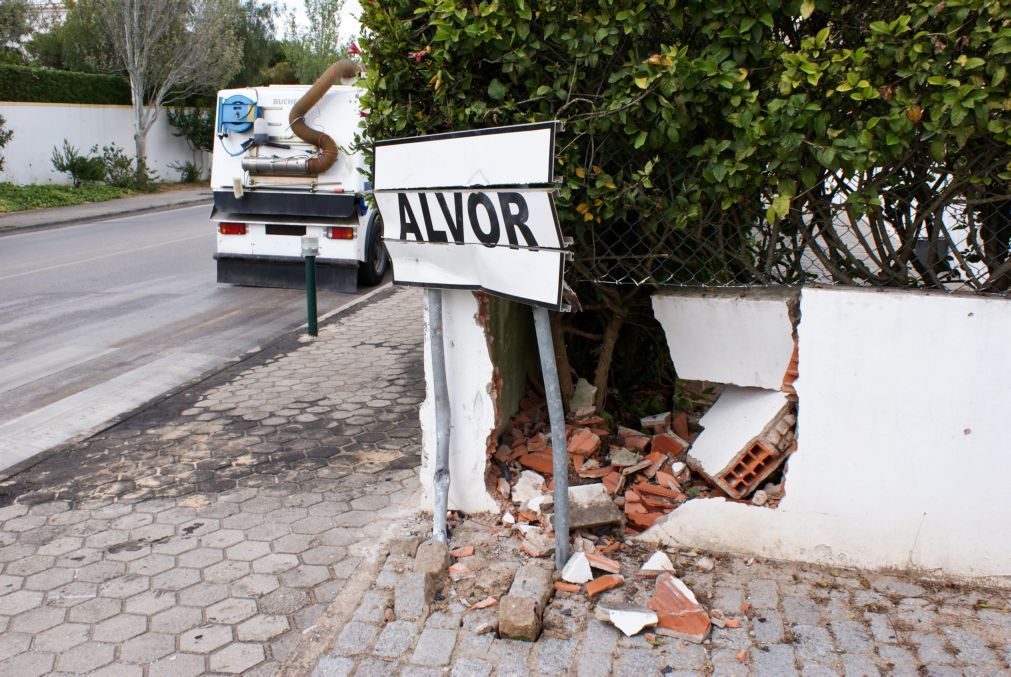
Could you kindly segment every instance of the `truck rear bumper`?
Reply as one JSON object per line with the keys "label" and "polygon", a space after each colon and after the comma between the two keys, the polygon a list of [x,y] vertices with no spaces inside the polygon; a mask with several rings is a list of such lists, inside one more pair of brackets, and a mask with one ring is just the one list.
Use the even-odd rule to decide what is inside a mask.
{"label": "truck rear bumper", "polygon": [[[299,289],[305,289],[305,260],[283,257],[216,254],[217,266],[217,282],[246,286]],[[316,274],[317,288],[346,293],[355,293],[358,288],[358,261],[316,260]]]}

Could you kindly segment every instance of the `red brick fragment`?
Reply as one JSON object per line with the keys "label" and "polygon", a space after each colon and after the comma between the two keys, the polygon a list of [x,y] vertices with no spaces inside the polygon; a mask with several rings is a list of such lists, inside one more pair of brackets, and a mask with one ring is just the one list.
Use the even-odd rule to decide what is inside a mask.
{"label": "red brick fragment", "polygon": [[662,512],[646,512],[644,508],[644,512],[640,513],[627,514],[629,521],[637,527],[646,528],[652,527],[656,522],[659,519],[664,516]]}
{"label": "red brick fragment", "polygon": [[494,597],[486,597],[486,598],[471,605],[470,609],[474,610],[488,608],[497,604],[498,600]]}
{"label": "red brick fragment", "polygon": [[552,459],[551,454],[547,452],[538,452],[536,453],[529,453],[519,457],[519,463],[523,466],[545,475],[549,475],[553,473]]}
{"label": "red brick fragment", "polygon": [[675,476],[669,473],[662,471],[658,471],[653,478],[659,486],[670,489],[678,488],[680,484]]}
{"label": "red brick fragment", "polygon": [[644,450],[650,442],[650,436],[635,430],[621,426],[618,426],[618,434],[622,437],[624,446],[629,449],[638,450]]}
{"label": "red brick fragment", "polygon": [[546,436],[542,434],[538,434],[529,438],[527,441],[527,446],[530,451],[533,452],[541,451],[547,448],[548,444]]}
{"label": "red brick fragment", "polygon": [[686,412],[681,411],[674,416],[671,422],[671,429],[676,435],[684,439],[688,439],[690,435],[690,432],[688,424],[688,417]]}
{"label": "red brick fragment", "polygon": [[614,560],[613,560],[598,553],[584,553],[592,568],[594,568],[616,574],[620,573],[620,564]]}
{"label": "red brick fragment", "polygon": [[601,440],[599,436],[592,431],[582,428],[574,431],[571,438],[568,443],[568,452],[571,454],[577,454],[585,456],[591,456],[599,450],[601,445]]}
{"label": "red brick fragment", "polygon": [[609,494],[614,495],[619,489],[619,488],[622,483],[623,476],[617,472],[613,471],[602,478],[602,481]]}
{"label": "red brick fragment", "polygon": [[581,470],[585,462],[585,457],[581,455],[571,455],[572,466],[577,472]]}
{"label": "red brick fragment", "polygon": [[646,493],[670,499],[676,501],[683,501],[686,497],[683,493],[677,490],[651,484],[644,482],[639,482],[635,488],[641,494]]}
{"label": "red brick fragment", "polygon": [[659,452],[675,458],[685,451],[690,445],[685,439],[673,433],[664,433],[653,436],[651,450],[655,452]]}
{"label": "red brick fragment", "polygon": [[585,585],[586,593],[590,598],[604,591],[612,589],[621,585],[623,581],[623,577],[619,575],[608,574],[597,578],[589,582]]}
{"label": "red brick fragment", "polygon": [[553,584],[554,589],[557,591],[573,593],[578,593],[581,589],[579,585],[562,581],[558,581]]}
{"label": "red brick fragment", "polygon": [[474,546],[467,545],[469,546],[463,546],[450,551],[450,555],[456,558],[468,557],[474,554],[475,550]]}
{"label": "red brick fragment", "polygon": [[613,472],[613,466],[607,466],[603,468],[589,469],[590,470],[584,469],[578,470],[577,473],[580,477],[590,479],[602,479]]}
{"label": "red brick fragment", "polygon": [[658,627],[662,633],[697,643],[701,643],[708,634],[711,624],[709,616],[697,601],[694,595],[682,581],[668,572],[663,572],[658,576],[655,593],[646,606],[657,612],[659,617]]}
{"label": "red brick fragment", "polygon": [[647,509],[641,503],[635,502],[626,502],[624,507],[624,511],[626,515],[630,517],[634,514],[641,514],[647,512]]}

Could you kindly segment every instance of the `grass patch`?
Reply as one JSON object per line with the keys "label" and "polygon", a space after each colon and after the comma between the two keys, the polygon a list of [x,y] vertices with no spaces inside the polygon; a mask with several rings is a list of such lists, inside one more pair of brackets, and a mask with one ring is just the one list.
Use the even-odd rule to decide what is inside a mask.
{"label": "grass patch", "polygon": [[35,209],[76,205],[85,203],[105,201],[137,194],[136,190],[100,184],[87,184],[77,187],[50,184],[42,185],[18,185],[0,182],[0,213],[7,213]]}

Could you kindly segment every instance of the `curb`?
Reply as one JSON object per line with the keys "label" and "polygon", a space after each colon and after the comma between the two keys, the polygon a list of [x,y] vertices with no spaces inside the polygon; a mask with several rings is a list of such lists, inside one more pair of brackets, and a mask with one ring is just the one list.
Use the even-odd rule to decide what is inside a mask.
{"label": "curb", "polygon": [[[294,329],[284,333],[261,346],[255,347],[208,370],[129,410],[122,413],[55,446],[0,471],[0,482],[5,482],[71,447],[106,431],[146,411],[152,407],[210,379],[237,365],[243,364],[293,338],[300,343],[306,342],[297,338],[303,333],[307,325],[303,323]],[[322,316],[319,321],[320,325],[372,300],[376,296],[393,289],[393,282],[385,282],[363,295],[353,299]],[[305,340],[312,341],[312,337],[305,336]]]}
{"label": "curb", "polygon": [[[0,236],[11,234],[52,229],[136,215],[166,211],[205,204],[210,204],[213,198],[209,195],[198,199],[186,200],[171,204],[137,208],[79,217],[71,217],[42,224],[26,225],[0,225]],[[20,213],[37,213],[33,210]]]}

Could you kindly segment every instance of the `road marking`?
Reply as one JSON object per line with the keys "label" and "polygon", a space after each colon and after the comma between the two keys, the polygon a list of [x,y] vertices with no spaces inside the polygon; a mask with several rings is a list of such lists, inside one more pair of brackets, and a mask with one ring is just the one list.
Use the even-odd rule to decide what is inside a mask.
{"label": "road marking", "polygon": [[41,268],[35,268],[31,270],[0,277],[0,281],[3,281],[19,277],[87,263],[108,258],[155,248],[171,244],[208,237],[209,233],[202,233],[202,234],[160,242],[131,249],[124,250],[87,258]]}

